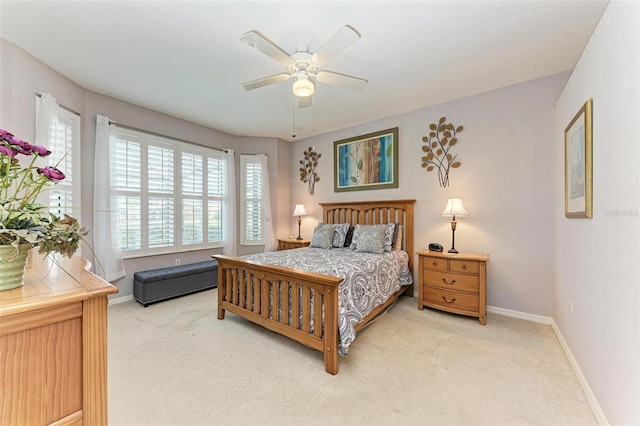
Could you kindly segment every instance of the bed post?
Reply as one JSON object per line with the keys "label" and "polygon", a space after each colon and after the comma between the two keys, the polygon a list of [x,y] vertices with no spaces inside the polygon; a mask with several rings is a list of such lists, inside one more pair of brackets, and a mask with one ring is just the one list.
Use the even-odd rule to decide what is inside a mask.
{"label": "bed post", "polygon": [[218,271],[218,286],[217,290],[218,294],[218,319],[222,321],[225,317],[225,311],[222,307],[222,302],[224,301],[224,297],[226,293],[226,287],[228,284],[225,278],[225,269],[219,264]]}
{"label": "bed post", "polygon": [[337,350],[338,338],[338,316],[337,312],[338,300],[338,286],[325,286],[325,292],[324,296],[325,300],[324,304],[325,308],[325,321],[324,354],[325,368],[326,372],[334,375],[338,373],[338,354]]}

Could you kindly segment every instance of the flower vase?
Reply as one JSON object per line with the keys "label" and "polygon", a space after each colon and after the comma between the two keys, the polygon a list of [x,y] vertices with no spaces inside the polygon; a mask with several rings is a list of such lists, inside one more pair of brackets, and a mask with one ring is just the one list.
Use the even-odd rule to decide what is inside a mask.
{"label": "flower vase", "polygon": [[15,252],[15,247],[8,245],[0,245],[0,291],[10,290],[22,286],[24,277],[25,268],[29,252],[32,246],[29,244],[21,244],[19,247],[18,255],[5,261],[5,258],[9,257]]}

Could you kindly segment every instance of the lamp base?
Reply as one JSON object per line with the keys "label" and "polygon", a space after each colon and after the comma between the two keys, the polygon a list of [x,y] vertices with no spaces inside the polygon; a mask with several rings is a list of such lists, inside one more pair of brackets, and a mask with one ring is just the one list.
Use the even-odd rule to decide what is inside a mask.
{"label": "lamp base", "polygon": [[458,254],[459,252],[454,248],[450,248],[452,249],[448,250],[448,253],[453,254]]}
{"label": "lamp base", "polygon": [[296,240],[302,240],[304,239],[300,236],[296,237]]}

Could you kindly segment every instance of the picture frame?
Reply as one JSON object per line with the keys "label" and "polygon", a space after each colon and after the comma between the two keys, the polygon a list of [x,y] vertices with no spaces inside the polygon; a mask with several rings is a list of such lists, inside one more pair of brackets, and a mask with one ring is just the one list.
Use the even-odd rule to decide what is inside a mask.
{"label": "picture frame", "polygon": [[339,192],[380,189],[398,188],[398,127],[388,129],[334,142],[334,192]]}
{"label": "picture frame", "polygon": [[589,98],[568,125],[565,130],[565,217],[570,218],[592,218],[593,212],[593,189],[592,176],[593,172],[592,155],[592,99]]}

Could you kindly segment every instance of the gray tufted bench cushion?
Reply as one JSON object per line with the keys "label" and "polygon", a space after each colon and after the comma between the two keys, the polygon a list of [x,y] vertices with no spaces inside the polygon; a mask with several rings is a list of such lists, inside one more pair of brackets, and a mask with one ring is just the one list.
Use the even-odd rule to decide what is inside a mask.
{"label": "gray tufted bench cushion", "polygon": [[215,260],[201,262],[138,272],[134,273],[134,298],[146,307],[151,303],[157,302],[192,293],[217,287],[218,276],[217,271],[219,263]]}

